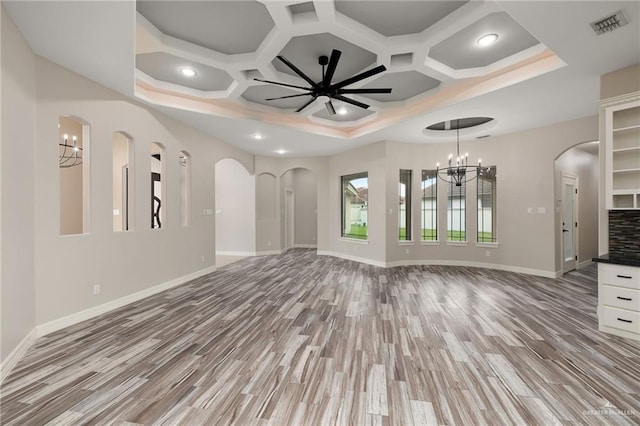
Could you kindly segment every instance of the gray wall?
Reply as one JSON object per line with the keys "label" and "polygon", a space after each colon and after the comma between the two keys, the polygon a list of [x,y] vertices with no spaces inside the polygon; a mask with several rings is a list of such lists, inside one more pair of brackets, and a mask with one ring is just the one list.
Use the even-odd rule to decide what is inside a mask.
{"label": "gray wall", "polygon": [[295,245],[309,246],[317,244],[317,184],[315,174],[309,170],[305,169],[294,169],[295,213]]}
{"label": "gray wall", "polygon": [[[35,77],[34,58],[25,42],[6,12],[1,7],[1,99],[2,119],[0,157],[1,166],[0,209],[1,213],[0,226],[1,241],[0,250],[0,308],[1,338],[0,359],[4,362],[7,357],[35,326],[35,301],[34,262],[35,254],[34,213],[35,209],[34,174],[34,156],[36,105],[35,100]],[[57,124],[53,125],[50,141],[52,147],[56,148]],[[57,222],[53,229],[58,233],[59,226]]]}
{"label": "gray wall", "polygon": [[[556,256],[560,243],[555,231],[560,212],[555,212],[554,162],[559,155],[570,147],[583,142],[597,140],[598,122],[597,117],[587,117],[545,127],[487,139],[461,142],[461,151],[468,151],[474,163],[479,156],[485,165],[496,165],[498,170],[497,195],[498,245],[489,247],[475,244],[476,216],[475,202],[476,190],[474,182],[466,187],[469,206],[467,219],[468,245],[450,245],[442,239],[438,245],[422,245],[416,235],[412,243],[399,243],[397,235],[398,211],[398,169],[413,169],[414,199],[419,197],[419,170],[434,167],[437,161],[444,162],[453,148],[453,144],[409,144],[393,142],[382,142],[330,157],[329,178],[318,186],[328,185],[329,199],[327,207],[319,203],[319,217],[329,217],[330,251],[340,255],[360,258],[375,263],[389,264],[430,262],[449,263],[462,262],[491,265],[504,265],[526,271],[551,275],[560,271],[560,264]],[[369,172],[369,241],[365,244],[340,238],[340,176],[364,171]],[[440,206],[440,230],[446,229],[446,197],[445,188],[442,184],[439,188]],[[414,219],[419,217],[419,204],[414,202]],[[414,222],[414,229],[419,229],[419,222]],[[538,213],[540,207],[546,213]],[[527,213],[530,206],[533,214]]]}
{"label": "gray wall", "polygon": [[256,219],[255,196],[255,177],[249,174],[243,165],[236,160],[228,158],[219,161],[215,167],[215,210],[216,252],[219,253],[244,255],[251,254],[255,251],[255,229]]}

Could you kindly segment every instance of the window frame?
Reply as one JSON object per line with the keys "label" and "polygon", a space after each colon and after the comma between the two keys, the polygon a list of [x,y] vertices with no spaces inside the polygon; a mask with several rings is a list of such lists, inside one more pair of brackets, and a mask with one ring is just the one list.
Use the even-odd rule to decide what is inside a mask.
{"label": "window frame", "polygon": [[[459,190],[460,196],[453,196],[453,188],[458,188],[454,181],[450,180],[448,183],[447,196],[447,242],[454,244],[465,244],[468,242],[467,235],[467,208],[466,210],[467,187],[466,182],[462,182],[459,188],[462,188]],[[456,239],[453,238],[453,232],[457,232],[453,228],[454,219],[453,215],[454,209],[454,200],[455,198],[459,199],[459,217],[457,221],[458,224],[461,229],[457,231],[462,235],[464,235],[464,238]]]}
{"label": "window frame", "polygon": [[[412,180],[413,174],[411,169],[399,169],[398,201],[398,242],[409,242],[413,241],[412,234],[413,230],[412,199]],[[405,231],[404,240],[401,234],[401,229],[402,212],[400,206],[402,205],[401,200],[401,187],[404,183],[405,187],[405,203],[404,201],[405,209],[404,215],[405,225]],[[403,182],[403,177],[405,178]]]}
{"label": "window frame", "polygon": [[[364,237],[354,234],[349,234],[345,233],[346,220],[345,203],[345,181],[353,181],[351,180],[366,178],[367,180],[367,191],[369,190],[368,171],[340,176],[341,210],[341,232],[340,234],[341,238],[351,240],[364,242],[369,240],[369,232],[368,219],[367,217],[366,234]],[[369,200],[368,202],[368,194],[364,204],[368,209]]]}
{"label": "window frame", "polygon": [[[497,235],[497,170],[496,166],[489,166],[478,173],[477,184],[477,193],[476,197],[477,201],[477,217],[476,240],[477,244],[495,244],[498,242]],[[482,201],[485,194],[482,183],[486,181],[491,181],[491,239],[489,240],[480,237],[481,232],[486,234],[484,223],[484,215],[482,211],[484,208]],[[487,178],[487,173],[488,173],[493,176],[492,178]]]}
{"label": "window frame", "polygon": [[[422,243],[439,242],[439,230],[438,221],[439,217],[438,206],[438,180],[437,171],[434,169],[423,169],[421,172],[421,222],[420,239]],[[425,221],[425,211],[428,211],[424,208],[425,192],[424,182],[428,180],[426,179],[425,178],[426,173],[429,177],[428,179],[434,181],[430,187],[434,195],[429,199],[433,199],[433,205],[431,209],[433,219],[431,225],[435,225],[434,229],[435,233],[432,239],[426,239],[425,236]]]}

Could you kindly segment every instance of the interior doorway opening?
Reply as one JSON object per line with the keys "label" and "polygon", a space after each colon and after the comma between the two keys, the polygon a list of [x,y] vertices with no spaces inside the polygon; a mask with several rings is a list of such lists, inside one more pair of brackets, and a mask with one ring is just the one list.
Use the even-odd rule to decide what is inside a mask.
{"label": "interior doorway opening", "polygon": [[589,266],[592,258],[598,256],[598,227],[599,159],[599,143],[597,141],[578,144],[563,153],[555,160],[555,199],[557,271],[562,274]]}

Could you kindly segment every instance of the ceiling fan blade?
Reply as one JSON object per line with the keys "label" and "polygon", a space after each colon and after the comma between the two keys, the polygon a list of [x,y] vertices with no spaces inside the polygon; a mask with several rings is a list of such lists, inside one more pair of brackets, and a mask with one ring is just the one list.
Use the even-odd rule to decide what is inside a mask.
{"label": "ceiling fan blade", "polygon": [[386,94],[391,93],[392,89],[390,88],[360,88],[358,89],[339,89],[337,94]]}
{"label": "ceiling fan blade", "polygon": [[341,95],[334,95],[333,98],[359,107],[364,109],[368,109],[369,105],[363,103],[346,97]]}
{"label": "ceiling fan blade", "polygon": [[300,112],[313,102],[318,97],[314,96],[310,99],[310,100],[296,110],[295,112]]}
{"label": "ceiling fan blade", "polygon": [[297,97],[306,96],[310,96],[311,94],[311,92],[307,93],[305,93],[293,95],[283,96],[279,97],[269,98],[265,99],[265,101],[269,101],[283,99]]}
{"label": "ceiling fan blade", "polygon": [[316,83],[299,69],[293,64],[285,58],[282,56],[277,56],[278,59],[286,65],[298,75],[306,81],[313,87],[315,87]]}
{"label": "ceiling fan blade", "polygon": [[337,66],[337,65],[342,53],[342,52],[333,48],[327,69],[324,77],[323,84],[325,87],[329,87]]}
{"label": "ceiling fan blade", "polygon": [[335,109],[330,99],[329,101],[325,103],[325,105],[328,111],[329,115],[335,115],[336,113]]}
{"label": "ceiling fan blade", "polygon": [[362,80],[385,71],[386,67],[384,65],[380,65],[376,67],[342,81],[331,86],[331,89],[339,89],[343,87]]}
{"label": "ceiling fan blade", "polygon": [[294,85],[278,82],[267,80],[262,79],[254,78],[255,81],[258,81],[267,83],[274,84],[282,86],[296,88],[306,90],[310,90],[310,89],[305,87]]}

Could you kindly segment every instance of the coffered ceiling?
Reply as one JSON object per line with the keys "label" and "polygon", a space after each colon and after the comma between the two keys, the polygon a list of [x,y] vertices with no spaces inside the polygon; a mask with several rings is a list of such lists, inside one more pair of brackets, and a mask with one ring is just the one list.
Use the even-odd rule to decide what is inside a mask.
{"label": "coffered ceiling", "polygon": [[[136,81],[139,88],[138,95],[152,103],[161,98],[166,103],[168,95],[183,103],[187,99],[215,106],[219,100],[233,101],[247,117],[261,111],[271,121],[290,126],[303,126],[319,133],[331,132],[345,137],[367,133],[378,127],[385,114],[397,116],[400,110],[410,105],[416,105],[441,91],[469,98],[475,93],[460,94],[469,89],[468,79],[476,77],[475,87],[517,69],[523,69],[515,80],[528,79],[563,66],[563,62],[495,3],[455,1],[313,1],[241,1],[137,1]],[[315,82],[323,80],[323,69],[319,62],[320,56],[330,56],[334,48],[343,53],[331,81],[338,82],[380,65],[386,66],[386,71],[353,84],[349,88],[392,88],[391,94],[351,94],[348,98],[371,106],[365,110],[351,104],[338,102],[342,114],[324,113],[326,99],[319,99],[300,112],[295,111],[311,98],[297,97],[274,100],[266,99],[305,93],[301,89],[277,86],[254,79],[258,78],[303,87],[309,86],[298,74],[276,57],[283,56]],[[498,38],[492,46],[480,46],[477,41],[486,34],[496,34]],[[186,66],[197,74],[186,78],[179,71]],[[481,91],[494,90],[502,85],[494,85]]]}
{"label": "coffered ceiling", "polygon": [[[492,136],[597,113],[599,75],[640,61],[640,9],[637,1],[377,1],[335,0],[129,1],[56,2],[3,2],[35,53],[241,148],[257,154],[298,156],[330,154],[385,139],[417,143],[440,142],[448,138],[433,138],[422,131],[429,124],[462,116],[488,116],[496,118],[491,131]],[[388,70],[348,86],[352,88],[391,87],[391,94],[345,95],[351,99],[371,105],[367,110],[339,101],[333,101],[337,114],[331,115],[319,99],[299,113],[294,112],[308,97],[268,101],[264,99],[299,94],[302,90],[255,81],[261,78],[298,86],[309,85],[275,57],[282,55],[315,81],[323,79],[318,57],[331,54],[332,49],[343,51],[332,82],[339,81],[383,64]],[[604,36],[595,36],[588,23],[622,9],[631,24]],[[480,46],[477,41],[485,34],[497,34],[498,40],[490,46]],[[187,67],[197,74],[186,78],[180,71]],[[266,136],[258,142],[249,137],[257,132]]]}

